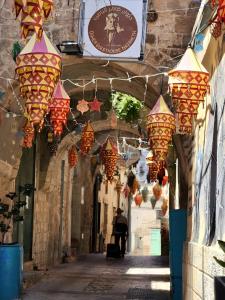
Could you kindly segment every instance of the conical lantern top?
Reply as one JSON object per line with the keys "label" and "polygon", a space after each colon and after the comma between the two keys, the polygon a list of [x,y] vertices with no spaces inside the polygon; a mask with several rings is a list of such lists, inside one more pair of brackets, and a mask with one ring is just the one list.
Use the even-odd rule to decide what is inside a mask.
{"label": "conical lantern top", "polygon": [[[27,54],[44,53],[49,53],[54,54],[58,56],[60,56],[58,52],[52,44],[47,36],[45,32],[43,32],[42,38],[39,40],[36,39],[36,34],[33,34],[29,41],[20,53],[19,56]],[[47,65],[47,62],[46,63]]]}
{"label": "conical lantern top", "polygon": [[57,99],[61,99],[70,100],[70,98],[66,91],[65,90],[62,84],[61,80],[58,81],[60,82],[58,82],[53,94],[53,98]]}
{"label": "conical lantern top", "polygon": [[189,47],[188,47],[186,51],[177,65],[175,69],[174,69],[169,72],[169,76],[173,71],[186,71],[199,72],[203,72],[208,73],[208,71],[206,69],[198,59],[193,49]]}
{"label": "conical lantern top", "polygon": [[150,110],[149,117],[150,115],[163,114],[168,114],[173,116],[173,114],[170,110],[164,99],[162,95],[161,94],[157,101],[155,105],[151,111]]}

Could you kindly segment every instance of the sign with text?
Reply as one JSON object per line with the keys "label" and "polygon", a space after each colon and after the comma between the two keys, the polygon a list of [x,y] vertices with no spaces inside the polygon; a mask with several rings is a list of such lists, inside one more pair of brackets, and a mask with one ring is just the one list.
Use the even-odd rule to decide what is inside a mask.
{"label": "sign with text", "polygon": [[101,0],[83,0],[82,7],[82,12],[83,20],[80,26],[81,30],[81,43],[83,50],[83,56],[88,57],[98,57],[110,59],[139,59],[143,54],[146,30],[146,1],[140,0],[113,0],[109,1]]}

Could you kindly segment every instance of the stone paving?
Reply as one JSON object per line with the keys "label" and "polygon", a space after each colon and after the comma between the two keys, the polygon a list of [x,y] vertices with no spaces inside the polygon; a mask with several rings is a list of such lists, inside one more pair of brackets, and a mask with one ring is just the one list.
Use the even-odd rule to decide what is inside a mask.
{"label": "stone paving", "polygon": [[138,299],[165,300],[170,299],[169,294],[170,284],[169,279],[168,258],[164,257],[150,257],[126,256],[125,259],[106,259],[104,255],[96,254],[78,258],[75,262],[67,264],[62,264],[51,270],[48,273],[41,281],[25,291],[22,299],[27,300],[68,300],[72,299],[83,300],[107,300]]}

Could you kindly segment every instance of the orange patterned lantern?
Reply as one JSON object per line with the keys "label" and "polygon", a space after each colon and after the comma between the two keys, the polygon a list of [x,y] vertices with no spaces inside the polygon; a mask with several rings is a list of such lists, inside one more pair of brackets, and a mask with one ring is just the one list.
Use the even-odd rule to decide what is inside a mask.
{"label": "orange patterned lantern", "polygon": [[176,68],[169,72],[169,85],[172,97],[176,112],[178,127],[179,132],[185,134],[192,134],[193,128],[193,120],[196,119],[200,102],[203,102],[209,88],[209,74],[202,64],[198,60],[194,52],[191,48],[188,48]]}
{"label": "orange patterned lantern", "polygon": [[149,114],[147,118],[147,124],[149,140],[151,148],[154,153],[154,158],[156,162],[160,162],[165,161],[166,157],[167,157],[169,144],[172,139],[172,135],[175,129],[175,118],[173,114],[169,109],[162,96],[160,96],[154,107]]}
{"label": "orange patterned lantern", "polygon": [[28,34],[31,32],[36,32],[38,38],[41,39],[43,31],[43,22],[44,18],[48,18],[49,15],[52,9],[53,4],[53,0],[15,0],[16,16],[17,18],[19,15],[21,11],[21,22],[22,34],[22,38],[27,38]]}
{"label": "orange patterned lantern", "polygon": [[76,166],[78,161],[78,154],[75,146],[72,146],[68,153],[68,158],[69,164],[71,168]]}
{"label": "orange patterned lantern", "polygon": [[106,176],[109,181],[112,181],[115,172],[118,156],[118,152],[117,148],[109,138],[107,138],[107,139],[103,145],[101,151],[101,153],[102,161],[105,167],[105,172]]}
{"label": "orange patterned lantern", "polygon": [[149,175],[150,181],[155,181],[157,180],[157,176],[159,169],[159,164],[156,162],[152,151],[150,150],[147,156],[146,157],[146,163],[149,167]]}
{"label": "orange patterned lantern", "polygon": [[61,135],[63,131],[63,127],[66,123],[67,121],[67,117],[70,110],[70,98],[64,89],[61,83],[61,81],[59,81],[55,89],[52,100],[49,106],[50,116],[50,120],[52,124],[53,128],[54,134],[59,136]]}
{"label": "orange patterned lantern", "polygon": [[141,194],[137,194],[134,199],[135,200],[135,204],[140,207],[142,203],[143,199],[142,195]]}
{"label": "orange patterned lantern", "polygon": [[23,129],[24,130],[24,134],[23,145],[21,145],[25,148],[31,148],[33,144],[34,136],[34,129],[32,125],[31,125],[29,121],[27,121]]}
{"label": "orange patterned lantern", "polygon": [[93,145],[94,141],[94,130],[89,121],[85,126],[82,133],[81,140],[81,144],[80,149],[82,154],[88,154],[90,151]]}
{"label": "orange patterned lantern", "polygon": [[32,125],[37,125],[41,130],[45,116],[48,111],[49,103],[51,101],[54,90],[61,73],[61,58],[58,53],[52,45],[44,31],[40,41],[36,40],[36,34],[34,34],[21,53],[17,56],[16,63],[17,64],[16,71],[19,78],[21,96],[25,99],[26,113],[27,117]]}
{"label": "orange patterned lantern", "polygon": [[211,31],[212,35],[216,38],[220,36],[222,32],[222,24],[225,23],[225,0],[211,0],[211,5],[213,9],[217,6],[217,12],[213,17],[210,22],[212,24],[211,27]]}

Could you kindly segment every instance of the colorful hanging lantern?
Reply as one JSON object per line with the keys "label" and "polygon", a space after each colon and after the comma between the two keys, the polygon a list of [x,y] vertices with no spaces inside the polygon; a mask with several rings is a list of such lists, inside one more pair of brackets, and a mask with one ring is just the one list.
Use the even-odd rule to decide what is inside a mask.
{"label": "colorful hanging lantern", "polygon": [[77,165],[78,161],[78,154],[75,146],[72,146],[68,153],[68,161],[71,168],[75,167]]}
{"label": "colorful hanging lantern", "polygon": [[107,139],[103,145],[101,151],[101,155],[102,161],[105,167],[105,172],[107,179],[107,180],[112,181],[113,179],[116,168],[117,161],[118,157],[118,152],[117,148],[110,139],[111,138],[107,138]]}
{"label": "colorful hanging lantern", "polygon": [[147,126],[148,130],[149,142],[154,154],[154,158],[156,162],[160,162],[165,160],[167,156],[168,152],[169,144],[171,142],[173,133],[175,130],[175,118],[173,114],[169,109],[167,105],[164,100],[163,96],[160,96],[154,107],[149,114],[147,118]]}
{"label": "colorful hanging lantern", "polygon": [[23,129],[24,133],[23,145],[21,145],[25,148],[31,148],[33,144],[34,136],[34,129],[32,125],[31,125],[29,121],[27,121]]}
{"label": "colorful hanging lantern", "polygon": [[153,161],[149,166],[149,178],[151,182],[153,182],[157,180],[158,170],[159,172],[159,166],[157,162]]}
{"label": "colorful hanging lantern", "polygon": [[42,29],[44,18],[48,18],[53,6],[53,0],[15,0],[16,18],[18,17],[21,12],[21,22],[22,34],[22,38],[27,38],[28,34],[31,32],[36,32],[38,39],[41,39],[43,31],[43,27]]}
{"label": "colorful hanging lantern", "polygon": [[88,154],[90,151],[93,145],[94,141],[94,130],[89,121],[85,126],[82,133],[81,140],[81,144],[80,149],[82,154]]}
{"label": "colorful hanging lantern", "polygon": [[134,195],[136,193],[140,186],[139,187],[139,183],[137,179],[136,180],[136,176],[133,181],[133,183],[131,189],[130,189],[132,194]]}
{"label": "colorful hanging lantern", "polygon": [[136,206],[139,206],[140,207],[142,203],[143,199],[141,194],[139,192],[135,197],[134,199],[135,201]]}
{"label": "colorful hanging lantern", "polygon": [[210,20],[211,26],[211,32],[214,37],[217,38],[221,35],[222,31],[222,24],[225,23],[225,0],[211,0],[211,5],[213,9],[216,8],[216,14],[214,14],[212,19]]}
{"label": "colorful hanging lantern", "polygon": [[52,124],[54,132],[54,135],[58,135],[59,136],[61,135],[63,131],[63,127],[66,124],[69,111],[70,111],[70,98],[63,87],[61,81],[59,81],[55,89],[52,100],[50,103],[49,108],[50,116],[50,120]]}
{"label": "colorful hanging lantern", "polygon": [[27,117],[32,125],[37,125],[41,130],[45,116],[48,111],[49,103],[52,98],[53,93],[61,73],[61,58],[58,53],[52,45],[44,31],[40,41],[36,40],[36,34],[34,34],[21,53],[17,56],[16,63],[17,64],[16,71],[19,78],[21,96],[25,99],[26,113]]}
{"label": "colorful hanging lantern", "polygon": [[169,72],[169,86],[173,101],[176,111],[177,122],[179,132],[185,134],[192,134],[193,128],[193,121],[196,119],[200,102],[203,102],[209,88],[209,74],[202,64],[198,60],[194,52],[191,48],[188,48],[176,68]]}

